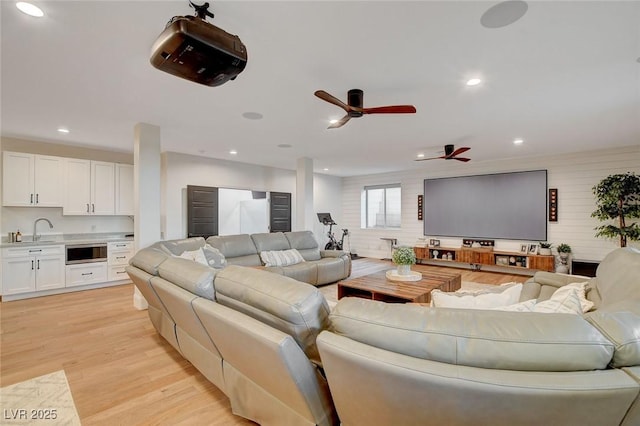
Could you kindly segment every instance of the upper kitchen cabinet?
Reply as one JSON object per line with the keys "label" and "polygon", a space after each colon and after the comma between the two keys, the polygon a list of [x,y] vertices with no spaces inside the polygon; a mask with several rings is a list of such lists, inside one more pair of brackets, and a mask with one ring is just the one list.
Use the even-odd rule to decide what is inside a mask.
{"label": "upper kitchen cabinet", "polygon": [[116,178],[115,197],[116,202],[115,209],[115,215],[125,215],[132,216],[135,214],[134,201],[134,170],[133,165],[125,164],[116,164],[115,173]]}
{"label": "upper kitchen cabinet", "polygon": [[3,206],[48,207],[61,207],[63,203],[63,182],[64,159],[60,157],[4,151],[3,156]]}
{"label": "upper kitchen cabinet", "polygon": [[115,215],[115,164],[111,163],[67,158],[65,162],[65,196],[63,210],[63,215]]}

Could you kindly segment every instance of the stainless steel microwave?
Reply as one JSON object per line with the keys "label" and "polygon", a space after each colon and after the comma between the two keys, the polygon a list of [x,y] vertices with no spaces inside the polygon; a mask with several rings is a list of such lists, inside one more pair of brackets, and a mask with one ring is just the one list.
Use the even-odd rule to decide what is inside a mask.
{"label": "stainless steel microwave", "polygon": [[90,244],[84,244],[66,245],[66,265],[74,264],[96,262],[107,262],[107,243],[92,243]]}

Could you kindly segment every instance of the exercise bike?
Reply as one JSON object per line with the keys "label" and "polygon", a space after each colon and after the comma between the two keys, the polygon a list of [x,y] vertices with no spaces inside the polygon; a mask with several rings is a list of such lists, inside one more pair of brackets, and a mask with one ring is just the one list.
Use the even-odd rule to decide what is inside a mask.
{"label": "exercise bike", "polygon": [[329,213],[318,213],[318,218],[321,223],[326,226],[329,225],[329,230],[327,234],[329,240],[325,246],[325,250],[343,250],[345,236],[349,235],[348,229],[342,229],[343,233],[341,238],[338,242],[332,230],[332,226],[338,224],[333,221]]}

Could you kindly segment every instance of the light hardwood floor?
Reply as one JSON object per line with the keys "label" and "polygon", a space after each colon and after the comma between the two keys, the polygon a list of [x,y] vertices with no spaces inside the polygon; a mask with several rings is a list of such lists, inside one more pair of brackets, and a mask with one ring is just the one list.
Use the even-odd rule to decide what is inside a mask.
{"label": "light hardwood floor", "polygon": [[[59,370],[65,370],[82,425],[121,425],[154,424],[188,425],[250,425],[254,423],[233,415],[227,397],[207,380],[163,339],[154,330],[145,311],[136,311],[132,305],[133,284],[4,303],[0,304],[0,386],[5,386]],[[463,280],[494,284],[515,281],[523,282],[528,277],[458,269]],[[390,262],[364,258],[353,261],[353,276],[365,275],[394,267]],[[453,269],[433,267],[449,271]]]}

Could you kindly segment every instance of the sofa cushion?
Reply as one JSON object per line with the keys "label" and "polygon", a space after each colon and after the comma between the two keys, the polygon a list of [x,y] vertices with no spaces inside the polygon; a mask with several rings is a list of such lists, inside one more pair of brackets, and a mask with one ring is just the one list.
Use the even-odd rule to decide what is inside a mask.
{"label": "sofa cushion", "polygon": [[284,267],[286,266],[295,265],[306,261],[304,259],[296,249],[290,249],[288,250],[279,250],[261,251],[260,256],[265,266],[269,267],[278,266]]}
{"label": "sofa cushion", "polygon": [[202,248],[197,249],[192,251],[186,251],[175,257],[177,257],[193,261],[200,264],[209,266]]}
{"label": "sofa cushion", "polygon": [[262,233],[252,234],[251,237],[258,253],[265,251],[276,251],[287,250],[291,248],[287,239],[282,232],[275,232],[273,233]]}
{"label": "sofa cushion", "polygon": [[640,287],[638,279],[640,275],[640,250],[629,247],[617,249],[609,253],[598,266],[595,280],[598,293],[602,300],[601,305],[618,302],[626,300],[636,300],[640,304]]}
{"label": "sofa cushion", "polygon": [[583,314],[579,298],[575,289],[570,288],[565,291],[556,291],[552,297],[548,300],[539,302],[533,307],[533,312],[548,313]]}
{"label": "sofa cushion", "polygon": [[239,311],[292,336],[298,344],[312,361],[319,363],[320,361],[315,341],[318,333],[327,327],[328,323],[329,307],[323,295],[314,286],[262,270],[231,265],[219,272],[215,277],[216,298],[218,303]]}
{"label": "sofa cushion", "polygon": [[614,345],[579,315],[551,314],[482,310],[429,308],[418,305],[400,305],[356,298],[342,298],[331,312],[331,331],[357,341],[380,348],[414,357],[452,364],[483,368],[530,371],[572,371],[605,369],[612,358]]}
{"label": "sofa cushion", "polygon": [[289,243],[290,247],[298,250],[306,261],[312,261],[319,260],[321,257],[319,247],[312,231],[295,231],[293,232],[288,232],[284,233]]}
{"label": "sofa cushion", "polygon": [[284,267],[265,267],[265,270],[292,278],[298,281],[314,285],[318,284],[318,269],[315,262],[306,262]]}
{"label": "sofa cushion", "polygon": [[640,303],[634,300],[619,302],[605,306],[596,311],[585,314],[586,319],[604,335],[608,339],[615,344],[615,350],[611,364],[612,367],[636,366],[640,365]]}
{"label": "sofa cushion", "polygon": [[200,237],[194,237],[178,240],[170,240],[158,242],[153,246],[158,246],[165,250],[169,254],[180,256],[183,252],[196,250],[204,246],[205,242],[204,238]]}
{"label": "sofa cushion", "polygon": [[166,259],[160,266],[158,272],[159,276],[198,296],[213,300],[215,297],[215,293],[213,285],[213,280],[216,274],[216,270],[193,261],[177,257],[172,257]]}
{"label": "sofa cushion", "polygon": [[163,250],[156,246],[152,246],[140,250],[130,259],[129,264],[143,270],[152,275],[158,275],[158,271],[159,265],[167,259],[169,255]]}
{"label": "sofa cushion", "polygon": [[217,236],[212,236],[207,238],[206,242],[213,247],[219,250],[225,257],[228,264],[233,264],[247,266],[256,266],[261,265],[261,261],[251,236],[247,234],[238,234],[240,235]]}

